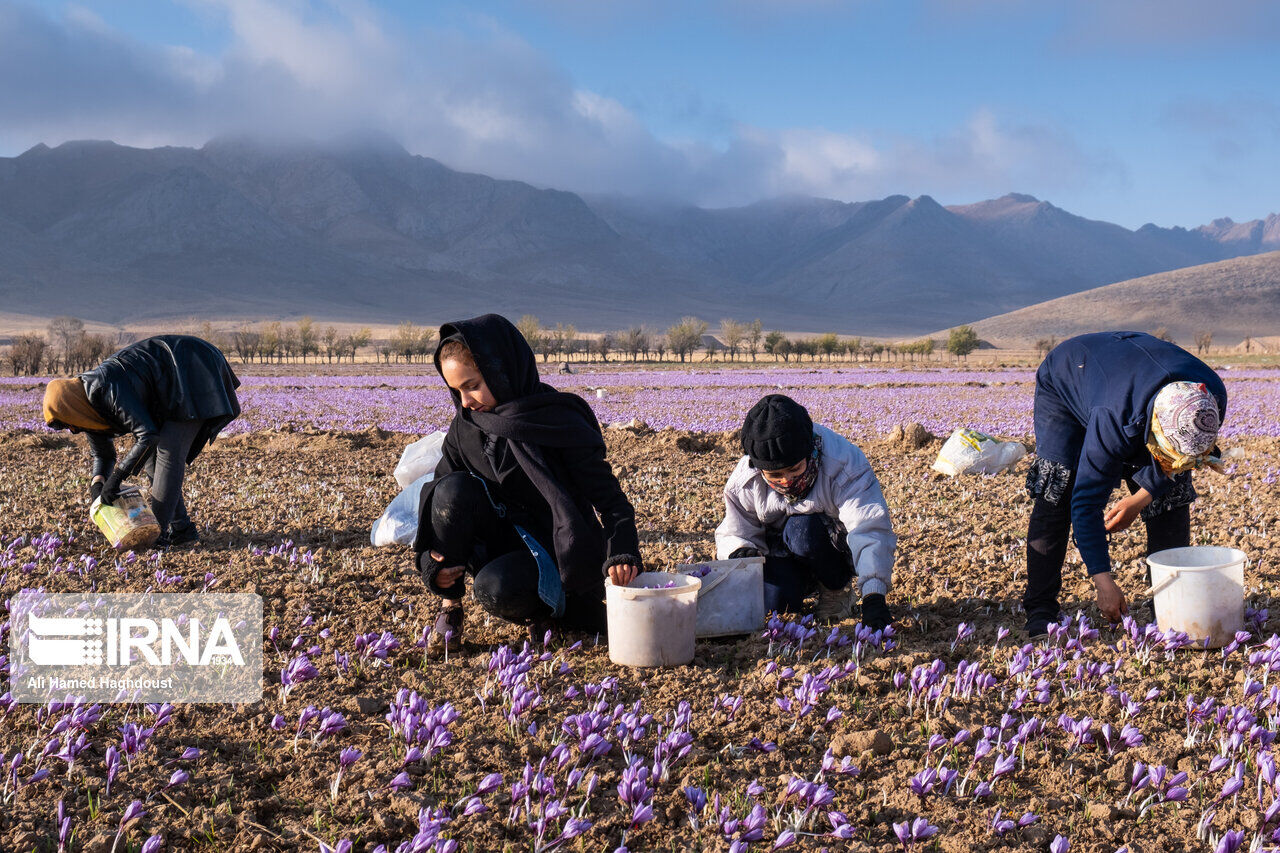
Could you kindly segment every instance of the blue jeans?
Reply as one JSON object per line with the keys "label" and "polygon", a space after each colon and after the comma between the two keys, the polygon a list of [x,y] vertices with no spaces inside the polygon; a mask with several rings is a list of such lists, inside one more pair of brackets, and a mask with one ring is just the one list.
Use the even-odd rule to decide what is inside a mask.
{"label": "blue jeans", "polygon": [[780,545],[788,553],[778,556],[766,556],[764,567],[764,594],[766,611],[795,612],[801,609],[804,597],[819,585],[833,590],[843,588],[853,577],[853,567],[848,556],[834,545],[823,516],[817,515],[796,515],[788,518],[782,529]]}

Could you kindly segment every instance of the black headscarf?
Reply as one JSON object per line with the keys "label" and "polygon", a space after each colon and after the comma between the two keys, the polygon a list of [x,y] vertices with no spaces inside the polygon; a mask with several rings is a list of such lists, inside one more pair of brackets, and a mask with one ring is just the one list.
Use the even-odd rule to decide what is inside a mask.
{"label": "black headscarf", "polygon": [[[598,520],[585,518],[583,509],[553,472],[543,448],[592,447],[604,448],[604,439],[593,411],[579,395],[559,391],[540,381],[532,349],[516,327],[501,315],[489,314],[477,318],[444,324],[440,330],[441,348],[448,341],[460,341],[470,350],[479,370],[498,404],[489,413],[462,408],[460,392],[450,389],[457,410],[451,430],[464,425],[480,430],[488,438],[505,438],[513,458],[551,508],[554,549],[562,577],[569,581],[580,576],[584,570],[598,579],[603,542]],[[574,589],[578,584],[568,582],[566,589]],[[439,352],[437,348],[436,367],[440,369]]]}
{"label": "black headscarf", "polygon": [[[474,425],[487,434],[507,439],[519,459],[518,445],[564,447],[605,446],[596,415],[581,397],[558,390],[540,380],[533,351],[519,330],[506,318],[496,314],[487,314],[472,319],[446,323],[439,329],[441,344],[435,355],[435,367],[440,372],[440,352],[446,342],[458,341],[467,347],[497,404],[491,412],[478,412],[463,408],[459,391],[450,388],[457,417]],[[540,490],[542,486],[521,460],[521,465]]]}

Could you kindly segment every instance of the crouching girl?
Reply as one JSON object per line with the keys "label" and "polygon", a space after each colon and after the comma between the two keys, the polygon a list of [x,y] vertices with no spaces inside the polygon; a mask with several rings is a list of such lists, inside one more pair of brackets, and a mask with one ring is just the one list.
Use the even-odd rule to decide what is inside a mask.
{"label": "crouching girl", "polygon": [[510,622],[539,626],[555,620],[571,628],[593,632],[605,630],[604,574],[618,583],[629,583],[641,569],[634,510],[606,460],[605,442],[593,412],[583,399],[540,382],[532,349],[514,325],[501,316],[491,314],[442,326],[435,363],[454,400],[456,413],[443,444],[443,457],[421,495],[420,521],[415,543],[416,562],[428,586],[444,600],[427,648],[432,654],[459,647],[462,642],[464,574],[472,575],[474,599],[488,612]]}
{"label": "crouching girl", "polygon": [[765,610],[798,611],[806,595],[816,587],[818,594],[817,616],[826,619],[841,619],[849,615],[852,591],[850,582],[855,573],[862,592],[862,622],[872,629],[882,629],[893,620],[884,598],[889,590],[897,540],[878,480],[860,449],[825,426],[814,425],[806,409],[785,395],[766,395],[747,414],[740,439],[744,453],[724,488],[726,515],[716,532],[717,556],[722,559],[764,555]]}

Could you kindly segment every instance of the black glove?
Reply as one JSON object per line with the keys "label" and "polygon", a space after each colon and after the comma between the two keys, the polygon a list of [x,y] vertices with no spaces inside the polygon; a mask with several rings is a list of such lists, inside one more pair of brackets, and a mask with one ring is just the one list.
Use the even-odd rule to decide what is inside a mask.
{"label": "black glove", "polygon": [[115,471],[108,477],[102,485],[101,498],[103,504],[112,505],[120,495],[123,477],[120,476],[119,471]]}
{"label": "black glove", "polygon": [[91,483],[90,490],[90,494],[91,502],[97,499],[102,494],[104,486],[104,481],[95,481]]}
{"label": "black glove", "polygon": [[465,587],[459,585],[462,579],[455,580],[453,584],[448,587],[442,587],[437,583],[439,571],[445,567],[446,563],[432,558],[431,551],[427,550],[420,553],[417,558],[418,569],[424,582],[431,591],[443,597],[450,598],[457,596]]}
{"label": "black glove", "polygon": [[863,624],[872,630],[881,630],[890,625],[894,619],[886,603],[884,595],[875,593],[863,596],[861,607]]}
{"label": "black glove", "polygon": [[760,550],[746,545],[735,550],[729,555],[729,559],[737,559],[761,556]]}

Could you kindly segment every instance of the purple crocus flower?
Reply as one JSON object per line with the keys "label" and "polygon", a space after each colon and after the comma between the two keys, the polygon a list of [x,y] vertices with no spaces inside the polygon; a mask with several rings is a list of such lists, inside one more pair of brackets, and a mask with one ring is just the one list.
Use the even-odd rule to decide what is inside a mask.
{"label": "purple crocus flower", "polygon": [[1070,848],[1070,841],[1065,837],[1060,835],[1056,835],[1050,844],[1049,849],[1050,853],[1066,853]]}
{"label": "purple crocus flower", "polygon": [[133,800],[126,809],[123,814],[120,821],[120,827],[122,828],[133,820],[143,817],[146,813],[143,807],[143,803],[138,800]]}
{"label": "purple crocus flower", "polygon": [[1214,853],[1236,853],[1241,848],[1245,834],[1243,830],[1230,830],[1223,834],[1215,848]]}
{"label": "purple crocus flower", "polygon": [[483,796],[488,794],[500,787],[503,782],[503,776],[499,773],[491,773],[484,777],[479,784],[476,792],[476,796]]}

